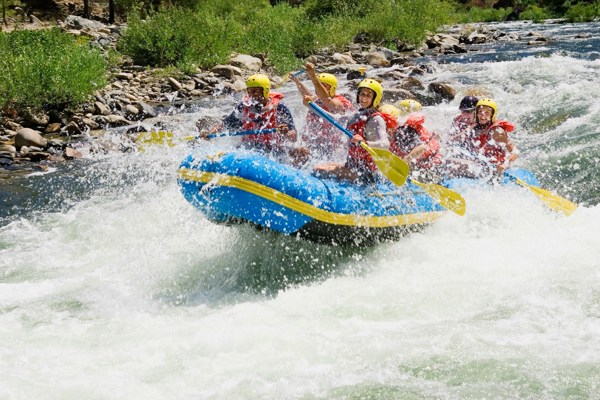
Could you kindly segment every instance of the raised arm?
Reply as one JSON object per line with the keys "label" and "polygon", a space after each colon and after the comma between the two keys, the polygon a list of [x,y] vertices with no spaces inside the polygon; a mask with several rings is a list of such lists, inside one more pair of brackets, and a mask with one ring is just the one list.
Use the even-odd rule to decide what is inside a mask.
{"label": "raised arm", "polygon": [[329,110],[334,113],[343,113],[346,111],[343,104],[340,100],[331,97],[329,92],[323,85],[319,80],[315,70],[315,66],[311,63],[307,62],[305,66],[306,73],[312,82],[316,92],[317,97],[321,100],[324,106]]}

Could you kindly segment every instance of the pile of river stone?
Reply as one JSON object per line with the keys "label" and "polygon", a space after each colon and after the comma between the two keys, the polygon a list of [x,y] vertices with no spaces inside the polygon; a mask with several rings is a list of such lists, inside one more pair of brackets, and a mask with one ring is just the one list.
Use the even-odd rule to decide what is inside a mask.
{"label": "pile of river stone", "polygon": [[[270,75],[275,87],[284,79],[274,74],[269,61],[264,55],[232,54],[227,65],[218,65],[207,71],[199,70],[191,76],[163,76],[143,66],[137,66],[126,60],[111,72],[108,85],[96,93],[92,101],[73,111],[42,113],[26,109],[6,112],[0,118],[0,166],[10,170],[17,170],[21,167],[43,169],[50,164],[83,157],[82,148],[104,151],[115,150],[114,146],[90,146],[94,142],[101,143],[100,139],[109,128],[121,127],[124,135],[146,130],[160,129],[142,124],[145,119],[156,117],[164,110],[207,96],[222,96],[245,89],[244,78],[252,73],[265,72]],[[526,39],[482,26],[464,26],[455,33],[430,35],[419,49],[398,43],[399,52],[366,42],[365,38],[357,37],[343,53],[324,48],[306,59],[316,65],[319,72],[328,72],[338,75],[346,75],[349,87],[355,87],[362,77],[361,70],[367,69],[367,75],[384,81],[385,101],[392,102],[401,99],[415,99],[427,106],[454,99],[456,92],[451,82],[431,80],[426,86],[419,77],[435,73],[432,64],[415,63],[415,59],[427,55],[464,53],[476,50],[476,45],[494,41],[527,40],[532,43],[546,41],[543,37],[532,33]],[[58,25],[71,34],[88,37],[92,45],[106,51],[115,46],[125,26],[108,25],[74,16],[69,16]],[[118,146],[117,150],[130,150],[132,146]]]}

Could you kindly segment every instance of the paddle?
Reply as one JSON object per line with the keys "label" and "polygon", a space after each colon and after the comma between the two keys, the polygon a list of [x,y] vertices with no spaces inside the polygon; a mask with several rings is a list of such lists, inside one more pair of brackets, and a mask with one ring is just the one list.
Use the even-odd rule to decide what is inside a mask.
{"label": "paddle", "polygon": [[[409,171],[409,167],[407,163],[388,150],[370,147],[366,143],[361,141],[360,146],[366,150],[371,156],[377,166],[388,179],[398,186],[402,186],[405,182],[408,176]],[[313,102],[309,102],[309,106],[313,109],[314,112],[328,121],[351,138],[354,136],[353,134],[341,125],[333,118],[317,105]]]}
{"label": "paddle", "polygon": [[277,128],[268,128],[270,129],[254,130],[243,131],[235,132],[223,132],[214,134],[210,134],[206,137],[210,139],[213,138],[232,136],[238,136],[258,134],[263,134],[274,133],[279,129]]}
{"label": "paddle", "polygon": [[[137,136],[136,142],[138,145],[149,144],[156,144],[161,145],[166,144],[170,147],[176,146],[172,139],[175,139],[173,132],[163,131],[157,132],[142,132]],[[277,128],[270,128],[271,129],[241,131],[237,132],[222,132],[207,135],[207,139],[231,136],[239,136],[257,134],[265,134],[277,132]],[[182,142],[188,142],[199,138],[196,136],[187,136],[179,140]]]}
{"label": "paddle", "polygon": [[[170,147],[176,146],[174,142],[173,143],[174,135],[172,132],[166,131],[153,131],[149,132],[140,132],[136,139],[136,144],[141,145],[162,145],[166,144]],[[187,141],[195,139],[193,136],[187,136],[181,141]]]}
{"label": "paddle", "polygon": [[410,178],[410,182],[420,187],[441,205],[445,208],[452,211],[461,216],[465,215],[466,209],[466,200],[457,192],[440,185],[431,183],[423,183]]}
{"label": "paddle", "polygon": [[551,209],[555,211],[563,212],[567,217],[577,208],[577,204],[570,201],[547,190],[528,184],[517,177],[513,176],[506,172],[504,172],[504,175],[521,186],[528,188],[531,191],[543,202]]}
{"label": "paddle", "polygon": [[291,75],[291,77],[288,73],[285,77],[284,76],[281,82],[275,87],[276,89],[281,87],[287,83],[290,79],[292,77],[294,77],[294,78],[299,76],[305,72],[305,69],[303,68],[299,70]]}
{"label": "paddle", "polygon": [[[409,168],[408,164],[393,153],[384,149],[372,148],[362,141],[360,144],[371,156],[378,167],[387,178],[398,186],[402,186],[405,182],[408,176]],[[423,183],[410,179],[412,183],[420,187],[425,191],[441,205],[461,216],[465,214],[466,210],[466,203],[463,197],[459,193],[440,185],[429,183]],[[354,135],[342,126],[328,114],[313,102],[309,102],[309,106],[319,115],[324,118],[351,138]]]}

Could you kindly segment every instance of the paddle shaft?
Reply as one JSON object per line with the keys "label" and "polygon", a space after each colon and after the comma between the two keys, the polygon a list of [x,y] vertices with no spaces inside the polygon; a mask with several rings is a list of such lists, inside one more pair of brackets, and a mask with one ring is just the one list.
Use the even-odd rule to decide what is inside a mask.
{"label": "paddle shaft", "polygon": [[207,135],[209,136],[206,137],[210,139],[213,138],[231,136],[241,136],[246,135],[265,134],[274,133],[279,129],[275,128],[271,128],[267,129],[257,130],[252,130],[236,132],[224,132],[212,134]]}
{"label": "paddle shaft", "polygon": [[310,103],[309,101],[309,106],[320,116],[324,118],[329,122],[344,133],[351,138],[353,138],[354,134],[352,133],[340,124],[332,117],[317,105],[311,101]]}

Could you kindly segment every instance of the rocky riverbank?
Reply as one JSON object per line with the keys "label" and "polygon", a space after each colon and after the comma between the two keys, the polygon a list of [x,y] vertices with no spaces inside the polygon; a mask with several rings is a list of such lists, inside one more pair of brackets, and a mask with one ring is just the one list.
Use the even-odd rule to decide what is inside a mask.
{"label": "rocky riverbank", "polygon": [[[0,118],[0,166],[3,170],[3,176],[30,170],[43,170],[53,165],[97,152],[130,151],[135,149],[135,139],[140,131],[160,130],[162,127],[146,123],[147,119],[156,117],[164,110],[209,96],[225,96],[245,89],[244,76],[261,71],[269,74],[275,87],[284,79],[273,73],[268,59],[259,55],[232,54],[227,65],[218,65],[209,70],[199,70],[194,75],[165,76],[164,70],[157,70],[135,65],[125,59],[110,71],[109,84],[95,94],[94,99],[75,110],[65,110],[49,113],[37,113],[30,110],[7,110]],[[452,83],[435,79],[435,67],[431,64],[414,62],[419,58],[444,54],[456,54],[477,51],[479,45],[493,41],[525,41],[529,44],[545,43],[546,39],[533,32],[521,37],[481,25],[462,26],[453,33],[430,35],[420,48],[405,48],[398,52],[357,39],[342,52],[323,49],[307,58],[321,71],[346,76],[349,85],[355,86],[361,78],[361,71],[382,80],[385,88],[384,101],[389,102],[407,98],[415,99],[428,106],[451,100],[457,95]],[[107,51],[115,46],[126,26],[120,25],[109,25],[75,16],[69,16],[57,24],[68,33],[89,38],[91,45]],[[125,136],[119,147],[104,143],[101,139],[106,131],[117,127]],[[422,76],[434,74],[427,79],[431,83],[424,85]]]}

